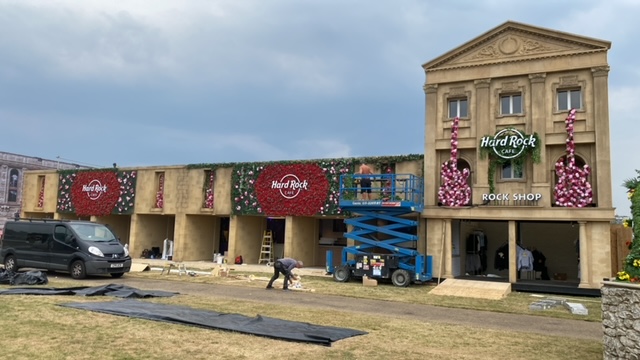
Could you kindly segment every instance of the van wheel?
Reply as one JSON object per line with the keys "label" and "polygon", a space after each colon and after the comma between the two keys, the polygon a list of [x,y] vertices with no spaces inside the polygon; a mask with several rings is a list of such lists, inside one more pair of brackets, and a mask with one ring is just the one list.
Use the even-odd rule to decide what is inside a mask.
{"label": "van wheel", "polygon": [[123,273],[111,273],[111,276],[114,278],[120,278],[125,274]]}
{"label": "van wheel", "polygon": [[17,264],[16,259],[13,255],[9,255],[5,257],[4,264],[5,270],[9,272],[17,272]]}
{"label": "van wheel", "polygon": [[84,262],[81,260],[76,260],[71,264],[70,269],[70,273],[72,278],[77,279],[82,279],[86,278],[86,270]]}

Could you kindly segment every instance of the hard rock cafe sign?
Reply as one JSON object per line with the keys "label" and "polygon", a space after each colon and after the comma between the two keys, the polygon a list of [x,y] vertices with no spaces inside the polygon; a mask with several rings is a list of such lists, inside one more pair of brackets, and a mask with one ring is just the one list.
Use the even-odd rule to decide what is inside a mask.
{"label": "hard rock cafe sign", "polygon": [[298,196],[302,190],[307,191],[309,190],[309,183],[306,179],[301,181],[295,174],[286,174],[279,180],[273,180],[271,184],[271,189],[278,189],[283,198],[292,199]]}
{"label": "hard rock cafe sign", "polygon": [[82,184],[82,192],[86,193],[90,200],[96,200],[100,198],[103,193],[107,192],[107,186],[101,184],[100,180],[96,179],[92,179],[88,184]]}
{"label": "hard rock cafe sign", "polygon": [[480,145],[481,148],[490,149],[499,157],[505,159],[513,159],[517,158],[525,152],[529,148],[534,148],[538,146],[536,137],[533,135],[527,135],[516,129],[509,128],[498,131],[494,136],[485,136],[481,138]]}

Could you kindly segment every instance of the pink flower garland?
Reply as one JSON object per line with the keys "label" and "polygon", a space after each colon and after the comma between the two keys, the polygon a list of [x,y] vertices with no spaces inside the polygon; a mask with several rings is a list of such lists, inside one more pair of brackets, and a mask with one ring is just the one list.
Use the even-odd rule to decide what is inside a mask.
{"label": "pink flower garland", "polygon": [[458,170],[457,165],[458,139],[458,128],[459,118],[457,117],[452,121],[451,132],[451,155],[450,159],[442,164],[441,173],[442,184],[439,189],[438,194],[440,203],[444,206],[456,207],[461,206],[465,206],[470,203],[471,195],[471,189],[467,182],[467,180],[470,174],[469,169],[465,168],[462,172]]}
{"label": "pink flower garland", "polygon": [[158,190],[156,194],[156,208],[158,208],[162,209],[163,207],[164,184],[164,175],[162,172],[160,175],[159,173],[158,184]]}
{"label": "pink flower garland", "polygon": [[208,187],[205,192],[205,196],[204,207],[208,209],[213,209],[214,205],[214,187],[215,173],[212,169],[209,174],[208,185]]}
{"label": "pink flower garland", "polygon": [[591,186],[587,179],[591,171],[590,167],[586,164],[581,168],[577,167],[575,162],[574,124],[576,116],[576,110],[572,109],[565,121],[568,137],[566,141],[566,145],[567,155],[556,162],[555,167],[558,180],[554,190],[555,204],[559,206],[568,207],[584,207],[590,205],[593,200],[593,194]]}
{"label": "pink flower garland", "polygon": [[42,178],[42,181],[40,185],[40,189],[38,201],[37,206],[37,208],[42,208],[44,204],[44,192],[45,182],[45,178]]}

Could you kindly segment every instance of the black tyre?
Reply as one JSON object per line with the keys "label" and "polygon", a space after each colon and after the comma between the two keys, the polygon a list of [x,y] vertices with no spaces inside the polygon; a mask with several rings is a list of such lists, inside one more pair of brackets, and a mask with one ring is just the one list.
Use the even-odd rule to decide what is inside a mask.
{"label": "black tyre", "polygon": [[349,267],[347,266],[339,266],[335,268],[333,276],[334,280],[340,282],[345,282],[349,281],[351,275],[351,271]]}
{"label": "black tyre", "polygon": [[123,273],[111,273],[111,276],[114,278],[120,278],[125,274]]}
{"label": "black tyre", "polygon": [[81,260],[76,260],[71,264],[70,269],[70,274],[73,279],[82,279],[86,278],[86,268],[84,262]]}
{"label": "black tyre", "polygon": [[11,272],[17,272],[18,268],[17,266],[17,262],[15,256],[11,255],[9,255],[5,257],[4,262],[4,266],[6,271]]}
{"label": "black tyre", "polygon": [[398,269],[393,272],[393,273],[391,278],[392,282],[395,286],[402,287],[406,287],[410,284],[411,280],[411,278],[409,272],[403,269]]}

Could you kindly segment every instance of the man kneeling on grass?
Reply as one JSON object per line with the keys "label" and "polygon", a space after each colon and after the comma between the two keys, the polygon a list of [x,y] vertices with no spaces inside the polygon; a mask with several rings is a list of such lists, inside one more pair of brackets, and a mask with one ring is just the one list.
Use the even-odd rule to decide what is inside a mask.
{"label": "man kneeling on grass", "polygon": [[295,268],[303,268],[303,262],[290,258],[283,258],[275,261],[274,266],[274,274],[267,285],[266,289],[273,289],[273,283],[278,277],[281,272],[285,277],[284,281],[283,290],[287,290],[292,277],[295,278],[295,276],[290,272]]}

